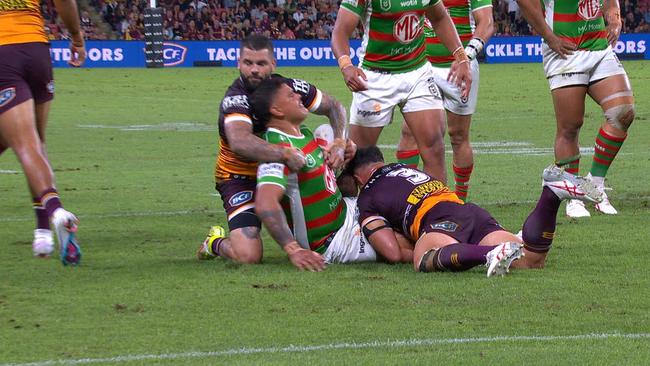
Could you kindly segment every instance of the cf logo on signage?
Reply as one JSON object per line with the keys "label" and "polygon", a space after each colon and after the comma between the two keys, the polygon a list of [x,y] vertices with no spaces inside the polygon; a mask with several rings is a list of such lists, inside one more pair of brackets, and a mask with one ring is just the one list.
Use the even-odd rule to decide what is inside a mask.
{"label": "cf logo on signage", "polygon": [[402,44],[407,44],[413,41],[419,34],[421,32],[420,19],[416,14],[412,13],[407,13],[401,16],[395,24],[393,32],[394,37]]}
{"label": "cf logo on signage", "polygon": [[163,45],[163,54],[164,66],[175,66],[181,64],[185,61],[185,57],[187,52],[187,48],[182,46],[175,43],[169,43],[165,42]]}

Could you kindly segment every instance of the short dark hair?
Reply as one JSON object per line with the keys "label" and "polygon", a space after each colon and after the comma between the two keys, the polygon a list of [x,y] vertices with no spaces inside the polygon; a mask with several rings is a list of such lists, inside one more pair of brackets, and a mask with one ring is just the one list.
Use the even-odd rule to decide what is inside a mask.
{"label": "short dark hair", "polygon": [[377,162],[385,162],[383,155],[381,151],[376,145],[372,145],[364,148],[358,148],[356,154],[352,160],[348,163],[343,173],[347,175],[354,175],[355,170],[369,164]]}
{"label": "short dark hair", "polygon": [[272,41],[268,37],[258,34],[252,33],[240,42],[240,49],[247,48],[256,51],[260,50],[267,49],[271,55],[274,55],[274,49]]}
{"label": "short dark hair", "polygon": [[254,116],[264,127],[271,120],[271,114],[270,110],[274,97],[277,92],[285,82],[281,77],[272,77],[263,81],[262,81],[250,97],[249,102]]}

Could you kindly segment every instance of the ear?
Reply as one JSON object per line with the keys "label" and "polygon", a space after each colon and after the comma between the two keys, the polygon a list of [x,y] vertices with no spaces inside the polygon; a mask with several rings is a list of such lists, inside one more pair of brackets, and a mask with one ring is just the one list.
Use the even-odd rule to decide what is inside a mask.
{"label": "ear", "polygon": [[274,102],[272,102],[269,110],[271,115],[276,118],[281,119],[285,116],[285,114],[279,107],[278,108]]}

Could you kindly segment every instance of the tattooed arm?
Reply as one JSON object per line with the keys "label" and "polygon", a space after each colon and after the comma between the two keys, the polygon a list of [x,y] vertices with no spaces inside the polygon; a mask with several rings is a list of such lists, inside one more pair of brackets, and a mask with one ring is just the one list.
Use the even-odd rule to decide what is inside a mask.
{"label": "tattooed arm", "polygon": [[318,271],[325,269],[325,263],[323,257],[319,254],[306,249],[301,248],[294,237],[289,227],[283,210],[280,204],[284,191],[282,187],[274,184],[262,184],[257,186],[256,199],[256,213],[272,237],[288,255],[290,260],[294,266],[301,270]]}
{"label": "tattooed arm", "polygon": [[247,123],[238,121],[234,121],[225,124],[225,130],[231,150],[241,156],[254,161],[265,162],[280,162],[286,164],[292,171],[296,171],[302,167],[305,163],[304,155],[296,149],[271,144],[253,134],[251,125]]}
{"label": "tattooed arm", "polygon": [[345,157],[346,144],[347,116],[345,107],[336,99],[326,93],[322,92],[322,100],[319,106],[314,112],[315,114],[327,116],[334,133],[334,140],[327,148],[327,164],[333,169],[338,169],[343,165]]}

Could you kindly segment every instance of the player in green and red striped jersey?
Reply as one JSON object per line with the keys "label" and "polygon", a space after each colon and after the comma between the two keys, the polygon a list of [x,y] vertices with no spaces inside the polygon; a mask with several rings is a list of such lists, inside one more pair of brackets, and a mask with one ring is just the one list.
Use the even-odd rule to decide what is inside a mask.
{"label": "player in green and red striped jersey", "polygon": [[[561,1],[543,0],[543,10],[539,0],[517,0],[528,22],[544,37],[543,51],[544,71],[550,85],[556,115],[557,129],[555,144],[556,165],[566,167],[567,171],[577,174],[579,170],[579,132],[583,122],[585,107],[585,98],[587,94],[603,109],[605,120],[596,136],[595,151],[589,176],[603,193],[605,175],[627,136],[627,131],[635,117],[634,97],[626,72],[612,49],[616,43],[621,30],[620,7],[618,0],[565,0]],[[583,203],[573,200],[567,204],[567,215],[571,217],[590,216]],[[604,200],[595,206],[597,210],[606,214],[617,214],[605,194]]]}
{"label": "player in green and red striped jersey", "polygon": [[[444,132],[445,128],[441,96],[433,77],[432,68],[426,58],[423,30],[424,19],[428,18],[446,47],[454,52],[455,59],[450,78],[463,88],[463,96],[467,97],[471,83],[469,61],[452,22],[441,0],[342,0],[332,35],[332,49],[337,59],[346,84],[354,94],[350,114],[350,138],[360,146],[375,145],[383,128],[391,123],[395,107],[399,108],[407,124],[412,130],[421,153],[425,171],[446,181],[446,172],[444,150]],[[359,68],[351,64],[349,38],[361,20],[364,34]]]}
{"label": "player in green and red striped jersey", "polygon": [[[249,100],[255,115],[266,127],[265,140],[272,144],[300,150],[305,155],[306,165],[296,172],[291,172],[283,163],[268,163],[260,164],[257,175],[256,210],[258,216],[272,236],[288,254],[291,261],[297,268],[318,271],[325,268],[325,263],[341,263],[376,260],[375,252],[364,240],[355,217],[356,198],[343,198],[338,188],[332,167],[340,167],[343,163],[344,156],[333,152],[332,146],[346,146],[346,141],[340,138],[333,140],[329,146],[322,147],[309,129],[302,124],[309,112],[301,102],[300,97],[283,79],[273,78],[260,85]],[[351,159],[354,151],[349,149],[348,154]],[[286,221],[289,217],[293,230]]]}
{"label": "player in green and red striped jersey", "polygon": [[[453,152],[453,159],[452,163],[455,185],[455,192],[462,200],[466,200],[469,186],[469,181],[473,168],[473,153],[469,138],[471,119],[475,111],[478,97],[479,77],[479,66],[476,57],[494,33],[494,29],[491,0],[442,0],[452,19],[469,58],[472,75],[472,84],[468,97],[463,97],[462,92],[457,86],[447,80],[454,57],[450,51],[444,46],[432,27],[425,22],[424,34],[426,38],[427,57],[433,67],[435,82],[441,92],[444,105],[446,112],[448,131]],[[419,160],[419,152],[413,136],[407,126],[403,125],[402,137],[400,141],[396,155],[398,161],[409,165],[416,168]]]}

